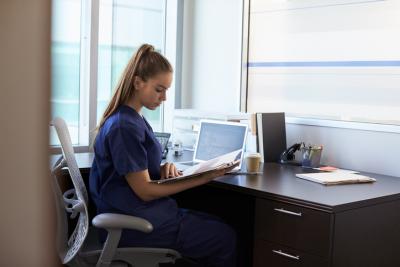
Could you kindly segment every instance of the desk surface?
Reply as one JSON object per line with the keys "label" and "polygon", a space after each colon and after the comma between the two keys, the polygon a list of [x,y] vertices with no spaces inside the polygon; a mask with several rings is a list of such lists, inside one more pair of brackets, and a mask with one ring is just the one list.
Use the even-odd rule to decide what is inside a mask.
{"label": "desk surface", "polygon": [[[305,172],[304,169],[298,166],[291,166],[274,163],[266,163],[262,165],[263,171],[263,175],[226,175],[216,179],[210,183],[213,186],[220,187],[231,190],[254,196],[314,207],[314,208],[330,212],[339,212],[352,209],[400,199],[400,178],[376,174],[362,173],[377,179],[376,183],[327,186],[301,179],[295,177],[295,174]],[[82,172],[89,172],[93,159],[93,153],[77,153],[76,157],[78,165]],[[174,157],[169,154],[168,161],[185,161],[191,158],[190,153],[186,151],[182,157]],[[56,156],[52,156],[52,162],[54,162]]]}

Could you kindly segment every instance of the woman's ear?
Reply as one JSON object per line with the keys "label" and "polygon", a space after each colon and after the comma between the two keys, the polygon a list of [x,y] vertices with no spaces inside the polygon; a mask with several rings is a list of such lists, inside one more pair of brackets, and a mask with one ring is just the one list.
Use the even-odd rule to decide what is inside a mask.
{"label": "woman's ear", "polygon": [[135,76],[134,79],[134,86],[135,90],[140,90],[143,86],[144,82],[139,76]]}

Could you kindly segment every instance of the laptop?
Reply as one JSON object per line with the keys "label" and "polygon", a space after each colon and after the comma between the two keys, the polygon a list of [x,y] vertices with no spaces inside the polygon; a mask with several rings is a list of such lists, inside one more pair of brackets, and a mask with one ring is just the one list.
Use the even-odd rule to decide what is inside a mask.
{"label": "laptop", "polygon": [[240,159],[240,164],[232,171],[240,170],[242,162],[248,129],[248,125],[240,123],[232,122],[209,120],[200,120],[200,127],[197,138],[192,161],[188,162],[176,162],[177,169],[184,170],[189,167],[197,164],[217,157],[239,149],[243,149],[237,159]]}

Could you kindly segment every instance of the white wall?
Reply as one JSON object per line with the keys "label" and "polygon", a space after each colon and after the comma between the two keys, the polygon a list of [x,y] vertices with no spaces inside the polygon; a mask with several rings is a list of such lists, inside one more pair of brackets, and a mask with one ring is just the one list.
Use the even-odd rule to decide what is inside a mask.
{"label": "white wall", "polygon": [[52,212],[54,207],[50,187],[48,152],[49,141],[48,137],[50,86],[50,0],[25,1],[21,0],[0,1],[0,30],[1,34],[0,65],[0,79],[1,83],[0,112],[1,129],[0,134],[0,168],[1,172],[0,201],[1,218],[0,223],[0,266],[56,266],[55,227],[54,217]]}
{"label": "white wall", "polygon": [[241,38],[242,30],[241,26],[242,8],[242,0],[184,0],[183,46],[182,69],[182,97],[181,108],[192,108],[210,111],[211,110],[230,112],[239,111],[240,90],[241,52]]}
{"label": "white wall", "polygon": [[287,137],[287,143],[288,145],[301,141],[314,144],[323,144],[324,148],[321,161],[322,163],[349,169],[389,175],[400,176],[400,160],[399,156],[400,146],[400,134],[348,129],[290,124],[286,123]]}

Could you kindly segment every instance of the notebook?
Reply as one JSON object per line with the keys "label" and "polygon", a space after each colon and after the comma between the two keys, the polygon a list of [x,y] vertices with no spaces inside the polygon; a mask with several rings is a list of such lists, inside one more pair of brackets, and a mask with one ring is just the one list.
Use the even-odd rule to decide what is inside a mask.
{"label": "notebook", "polygon": [[[200,129],[198,134],[192,161],[188,162],[177,162],[176,165],[179,170],[186,170],[188,167],[196,165],[199,163],[207,161],[234,151],[240,150],[243,151],[245,146],[248,128],[247,124],[233,122],[209,120],[200,120]],[[241,167],[243,156],[243,152],[238,155],[239,164],[233,171],[239,170]]]}
{"label": "notebook", "polygon": [[306,173],[296,174],[296,177],[307,180],[319,183],[326,185],[348,184],[357,183],[367,183],[374,182],[377,180],[376,179],[366,176],[355,173],[347,172],[325,172],[321,173]]}

